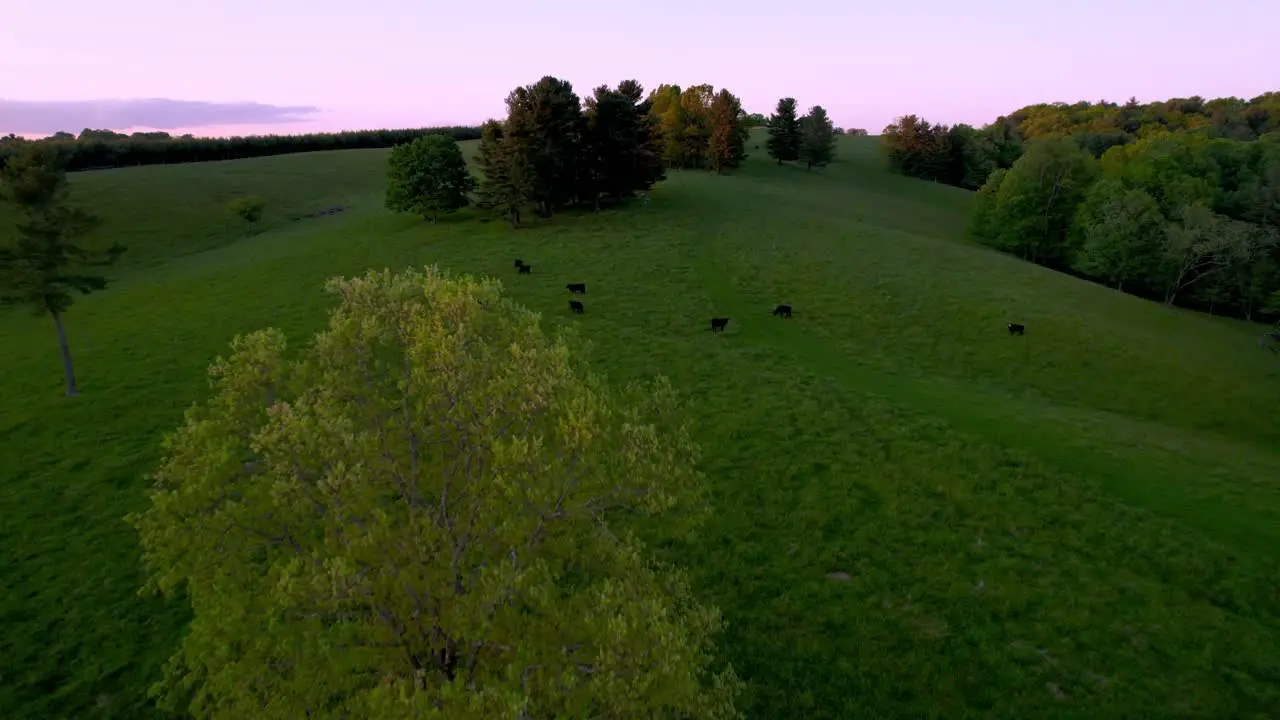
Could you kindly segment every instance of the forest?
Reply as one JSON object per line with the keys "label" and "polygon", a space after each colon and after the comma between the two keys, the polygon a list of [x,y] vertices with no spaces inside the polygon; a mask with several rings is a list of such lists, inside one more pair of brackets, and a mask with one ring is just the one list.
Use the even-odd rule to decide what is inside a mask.
{"label": "forest", "polygon": [[1174,305],[1250,319],[1272,319],[1280,310],[1276,300],[1280,291],[1280,93],[1267,93],[1251,100],[1190,98],[1151,103],[1044,104],[1025,107],[978,130],[968,125],[942,126],[908,114],[885,128],[881,143],[891,168],[903,174],[979,191],[968,231],[970,238],[1027,260],[1111,286],[1117,290]]}
{"label": "forest", "polygon": [[481,133],[477,127],[441,127],[435,128],[354,131],[292,135],[276,135],[221,138],[201,138],[185,135],[175,137],[163,132],[135,133],[128,135],[107,130],[84,129],[78,136],[63,132],[38,140],[28,140],[12,135],[0,137],[0,169],[25,145],[35,142],[54,145],[59,149],[64,169],[70,172],[131,166],[230,160],[317,151],[392,147],[429,134],[443,134],[460,141],[477,139]]}

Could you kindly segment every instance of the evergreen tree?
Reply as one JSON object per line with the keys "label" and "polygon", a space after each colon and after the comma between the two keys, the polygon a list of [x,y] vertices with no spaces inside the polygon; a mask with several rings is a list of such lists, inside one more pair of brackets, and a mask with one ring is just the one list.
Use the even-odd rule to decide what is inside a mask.
{"label": "evergreen tree", "polygon": [[586,103],[586,130],[583,136],[583,148],[580,156],[582,164],[579,175],[581,199],[591,203],[596,210],[600,209],[602,195],[621,200],[631,194],[632,172],[638,150],[637,124],[634,103],[626,96],[605,86],[597,87]]}
{"label": "evergreen tree", "polygon": [[710,167],[718,172],[739,167],[746,157],[746,142],[749,132],[744,111],[738,98],[726,89],[722,89],[714,97],[709,108],[709,139],[707,155]]}
{"label": "evergreen tree", "polygon": [[510,113],[521,116],[519,128],[507,128],[521,140],[511,150],[518,153],[529,173],[530,196],[537,204],[544,215],[550,215],[558,208],[568,205],[577,200],[579,160],[584,124],[580,99],[574,92],[570,83],[547,75],[537,83],[516,91],[508,101]]}
{"label": "evergreen tree", "polygon": [[512,172],[512,163],[508,153],[508,144],[502,124],[495,120],[489,120],[483,125],[479,149],[479,160],[483,175],[479,185],[477,205],[483,210],[500,214],[508,219],[514,228],[520,225],[520,207],[527,201],[527,184],[521,185],[517,180],[517,174]]}
{"label": "evergreen tree", "polygon": [[394,211],[416,213],[435,222],[441,213],[451,213],[469,204],[469,193],[475,186],[475,179],[470,173],[456,140],[445,135],[427,135],[393,149],[390,156],[389,183],[386,195],[386,207]]}
{"label": "evergreen tree", "polygon": [[835,139],[832,122],[828,117],[825,109],[820,106],[813,106],[801,123],[802,129],[802,139],[800,151],[800,155],[809,170],[815,165],[820,167],[830,163],[834,158]]}
{"label": "evergreen tree", "polygon": [[76,242],[97,223],[97,218],[68,204],[68,188],[63,160],[57,147],[47,143],[28,143],[0,171],[0,197],[17,212],[16,237],[12,246],[0,248],[0,305],[23,305],[38,314],[48,314],[54,323],[62,356],[67,396],[74,396],[79,392],[62,317],[74,303],[73,291],[85,294],[105,289],[108,282],[104,276],[86,273],[85,268],[110,266],[126,249],[117,244],[103,252],[86,249]]}
{"label": "evergreen tree", "polygon": [[659,124],[651,111],[651,101],[643,99],[643,87],[636,80],[626,80],[619,84],[618,92],[630,100],[635,124],[635,135],[636,151],[633,157],[632,180],[630,184],[632,192],[643,192],[648,190],[655,184],[665,178],[662,160],[662,139]]}
{"label": "evergreen tree", "polygon": [[780,164],[785,161],[794,161],[799,159],[801,136],[797,112],[797,104],[795,98],[783,98],[779,100],[775,113],[768,120],[768,133],[767,148],[768,154]]}

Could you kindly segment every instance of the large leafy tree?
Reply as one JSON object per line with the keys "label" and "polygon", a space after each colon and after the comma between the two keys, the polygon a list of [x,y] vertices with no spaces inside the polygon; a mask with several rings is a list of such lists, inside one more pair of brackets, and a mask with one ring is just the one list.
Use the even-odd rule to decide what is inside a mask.
{"label": "large leafy tree", "polygon": [[408,143],[395,147],[390,154],[389,167],[389,182],[386,194],[386,206],[393,211],[412,212],[435,222],[441,214],[450,213],[469,205],[469,193],[475,188],[475,180],[468,169],[460,148],[453,138],[442,135],[426,135]]}
{"label": "large leafy tree", "polygon": [[833,161],[836,141],[832,122],[822,106],[813,106],[800,122],[801,134],[800,158],[805,162],[807,170],[817,166],[822,167]]}
{"label": "large leafy tree", "polygon": [[107,278],[91,270],[112,265],[124,251],[124,247],[116,243],[103,252],[81,245],[84,235],[98,223],[95,217],[70,204],[66,172],[57,147],[49,143],[27,143],[0,171],[0,198],[14,209],[16,218],[16,236],[10,246],[0,246],[0,304],[25,306],[37,314],[48,314],[54,323],[63,363],[66,395],[77,395],[79,391],[63,317],[74,303],[74,293],[87,294],[107,288]]}
{"label": "large leafy tree", "polygon": [[1035,141],[1007,173],[992,174],[987,183],[998,182],[1000,188],[979,200],[984,205],[971,220],[970,233],[976,240],[1037,263],[1057,268],[1067,268],[1074,255],[1072,223],[1079,206],[1098,175],[1096,161],[1069,139]]}
{"label": "large leafy tree", "polygon": [[233,341],[231,355],[212,366],[213,397],[188,411],[184,424],[168,439],[147,510],[130,518],[140,533],[152,589],[189,596],[195,618],[165,672],[166,704],[204,718],[735,717],[733,670],[710,673],[709,640],[720,624],[715,610],[697,603],[681,574],[649,557],[628,526],[642,516],[658,516],[675,529],[695,521],[704,508],[693,446],[668,384],[661,380],[614,393],[583,366],[566,337],[547,338],[534,314],[503,299],[498,282],[447,277],[432,269],[333,280],[328,288],[341,299],[326,329],[298,353],[289,352],[283,334],[267,329]]}
{"label": "large leafy tree", "polygon": [[775,111],[768,121],[768,137],[766,144],[768,154],[777,161],[779,165],[786,161],[795,161],[799,159],[801,140],[799,121],[797,114],[797,100],[788,97],[779,100]]}
{"label": "large leafy tree", "polygon": [[1099,279],[1121,291],[1128,285],[1130,291],[1148,289],[1157,280],[1162,261],[1166,221],[1156,201],[1146,191],[1135,188],[1126,189],[1120,182],[1108,179],[1094,185],[1078,212],[1076,227],[1079,234],[1079,252],[1074,266],[1085,274]]}
{"label": "large leafy tree", "polygon": [[721,172],[739,167],[746,158],[746,143],[750,132],[740,100],[727,89],[721,89],[713,98],[708,109],[709,133],[707,152],[709,166],[713,170]]}

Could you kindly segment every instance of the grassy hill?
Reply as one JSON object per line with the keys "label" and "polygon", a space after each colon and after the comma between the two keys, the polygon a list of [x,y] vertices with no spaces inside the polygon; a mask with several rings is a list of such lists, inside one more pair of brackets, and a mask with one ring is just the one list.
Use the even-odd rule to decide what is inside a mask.
{"label": "grassy hill", "polygon": [[[679,544],[654,529],[653,546],[692,571],[700,596],[721,606],[729,625],[719,647],[749,683],[748,717],[1273,717],[1280,694],[1280,362],[1255,348],[1256,330],[1242,323],[1164,308],[960,242],[971,194],[884,173],[869,139],[845,138],[837,165],[810,173],[756,156],[734,177],[674,171],[642,207],[558,219],[528,231],[462,218],[433,227],[380,210],[385,152],[355,151],[76,174],[74,195],[106,217],[101,236],[133,247],[113,289],[78,303],[67,319],[84,395],[64,399],[53,330],[46,318],[0,314],[0,499],[7,514],[0,528],[0,717],[142,717],[150,712],[144,695],[181,631],[185,609],[138,596],[137,542],[121,517],[138,508],[163,435],[207,388],[203,371],[235,334],[272,324],[301,339],[324,322],[323,280],[333,275],[435,262],[455,271],[501,276],[513,298],[542,313],[547,328],[574,322],[591,342],[593,362],[616,382],[657,372],[669,376],[691,401],[717,513],[695,544]],[[266,232],[249,237],[224,206],[237,193],[266,199]],[[586,315],[572,317],[565,303],[564,282],[589,282]],[[289,221],[336,203],[350,208],[338,216]],[[779,301],[795,307],[791,322],[769,316]],[[713,314],[732,318],[726,334],[709,332]],[[534,266],[531,277],[513,274],[515,256]],[[1024,338],[1005,332],[1009,321],[1026,323]]]}

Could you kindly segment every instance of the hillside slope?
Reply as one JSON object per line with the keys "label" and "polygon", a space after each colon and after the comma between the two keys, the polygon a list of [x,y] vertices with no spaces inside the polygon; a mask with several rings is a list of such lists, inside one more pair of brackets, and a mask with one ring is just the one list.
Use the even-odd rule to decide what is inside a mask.
{"label": "hillside slope", "polygon": [[[971,194],[884,173],[871,140],[845,138],[839,164],[812,173],[756,156],[734,177],[675,171],[644,206],[556,220],[522,232],[462,217],[433,227],[379,209],[384,157],[378,150],[323,153],[185,167],[142,168],[76,175],[73,190],[109,218],[102,238],[119,237],[138,251],[117,287],[77,304],[68,321],[85,395],[71,402],[60,396],[56,346],[46,319],[0,314],[0,469],[6,522],[0,529],[2,716],[137,717],[149,707],[143,695],[179,634],[185,609],[138,597],[137,545],[121,518],[138,506],[162,436],[206,390],[203,371],[235,334],[272,324],[300,341],[324,321],[323,280],[335,274],[436,262],[454,271],[501,276],[513,298],[541,312],[548,328],[575,323],[592,346],[592,361],[615,381],[666,373],[688,397],[717,511],[695,544],[680,543],[652,529],[655,550],[691,569],[700,595],[722,607],[730,624],[720,649],[751,685],[743,704],[749,717],[935,717],[1264,716],[1280,705],[1280,611],[1273,597],[1280,569],[1280,362],[1253,347],[1254,330],[1242,323],[1173,311],[961,242]],[[208,230],[229,192],[257,193],[278,209],[270,232],[242,239]],[[569,315],[563,283],[588,282],[587,314]],[[292,222],[281,218],[334,204],[352,207],[342,215]],[[712,335],[706,322],[715,314],[732,318],[727,333]],[[791,322],[769,316],[779,301],[795,307]],[[514,256],[534,265],[531,277],[511,274]],[[1025,337],[1008,336],[1010,321],[1027,324]],[[150,208],[206,208],[158,216]]]}

